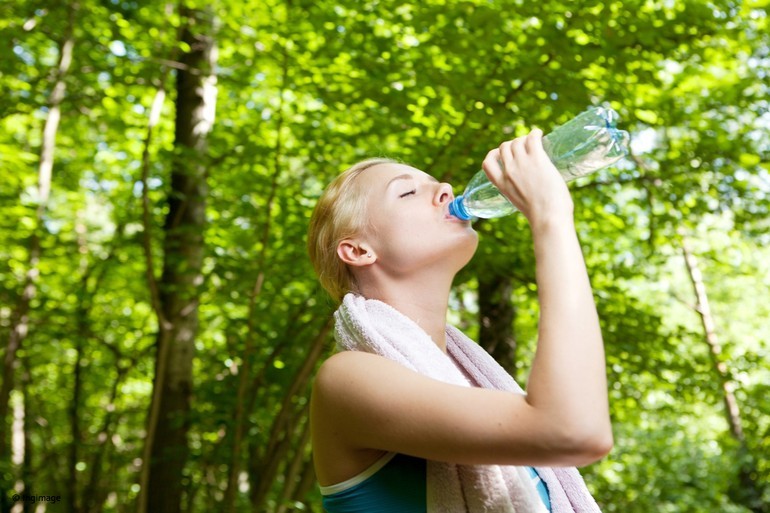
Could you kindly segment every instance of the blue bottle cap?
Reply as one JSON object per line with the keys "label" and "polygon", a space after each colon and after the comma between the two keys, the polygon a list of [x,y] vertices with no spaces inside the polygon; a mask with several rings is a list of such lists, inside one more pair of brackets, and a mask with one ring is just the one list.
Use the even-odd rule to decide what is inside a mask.
{"label": "blue bottle cap", "polygon": [[465,221],[472,220],[472,215],[468,212],[463,203],[463,195],[460,195],[453,200],[449,205],[449,213],[453,216]]}

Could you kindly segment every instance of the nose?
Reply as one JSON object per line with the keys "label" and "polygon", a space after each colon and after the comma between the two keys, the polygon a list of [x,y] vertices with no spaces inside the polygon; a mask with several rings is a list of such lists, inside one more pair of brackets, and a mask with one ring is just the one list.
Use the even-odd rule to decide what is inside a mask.
{"label": "nose", "polygon": [[452,188],[448,183],[439,183],[437,185],[436,192],[434,196],[434,203],[438,206],[443,205],[450,202],[454,199]]}

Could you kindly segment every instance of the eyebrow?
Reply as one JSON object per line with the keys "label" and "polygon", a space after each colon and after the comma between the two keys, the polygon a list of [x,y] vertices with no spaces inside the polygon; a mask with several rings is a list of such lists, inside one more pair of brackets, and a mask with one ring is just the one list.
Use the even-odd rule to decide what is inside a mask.
{"label": "eyebrow", "polygon": [[[386,186],[386,189],[390,187],[393,183],[399,180],[412,179],[416,179],[413,175],[406,173],[397,176],[391,179]],[[438,183],[438,180],[432,176],[426,174],[426,175],[430,180],[430,181]]]}

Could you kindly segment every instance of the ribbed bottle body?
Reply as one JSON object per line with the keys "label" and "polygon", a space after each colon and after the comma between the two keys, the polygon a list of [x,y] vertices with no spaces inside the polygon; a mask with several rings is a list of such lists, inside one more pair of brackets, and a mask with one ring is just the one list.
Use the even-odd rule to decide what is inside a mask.
{"label": "ribbed bottle body", "polygon": [[[619,116],[613,109],[605,107],[591,107],[543,137],[543,148],[563,178],[567,182],[607,167],[627,155],[630,137],[628,132],[615,128]],[[463,194],[457,197],[450,206],[450,213],[462,219],[502,217],[518,211],[488,179],[483,170],[474,175]]]}

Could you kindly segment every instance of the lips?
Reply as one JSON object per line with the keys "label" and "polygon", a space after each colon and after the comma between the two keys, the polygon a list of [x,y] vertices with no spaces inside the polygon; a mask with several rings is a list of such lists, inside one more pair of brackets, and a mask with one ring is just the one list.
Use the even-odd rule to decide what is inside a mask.
{"label": "lips", "polygon": [[445,220],[452,222],[459,222],[465,224],[470,222],[465,220],[464,220],[452,215],[448,213],[446,213],[444,217]]}

